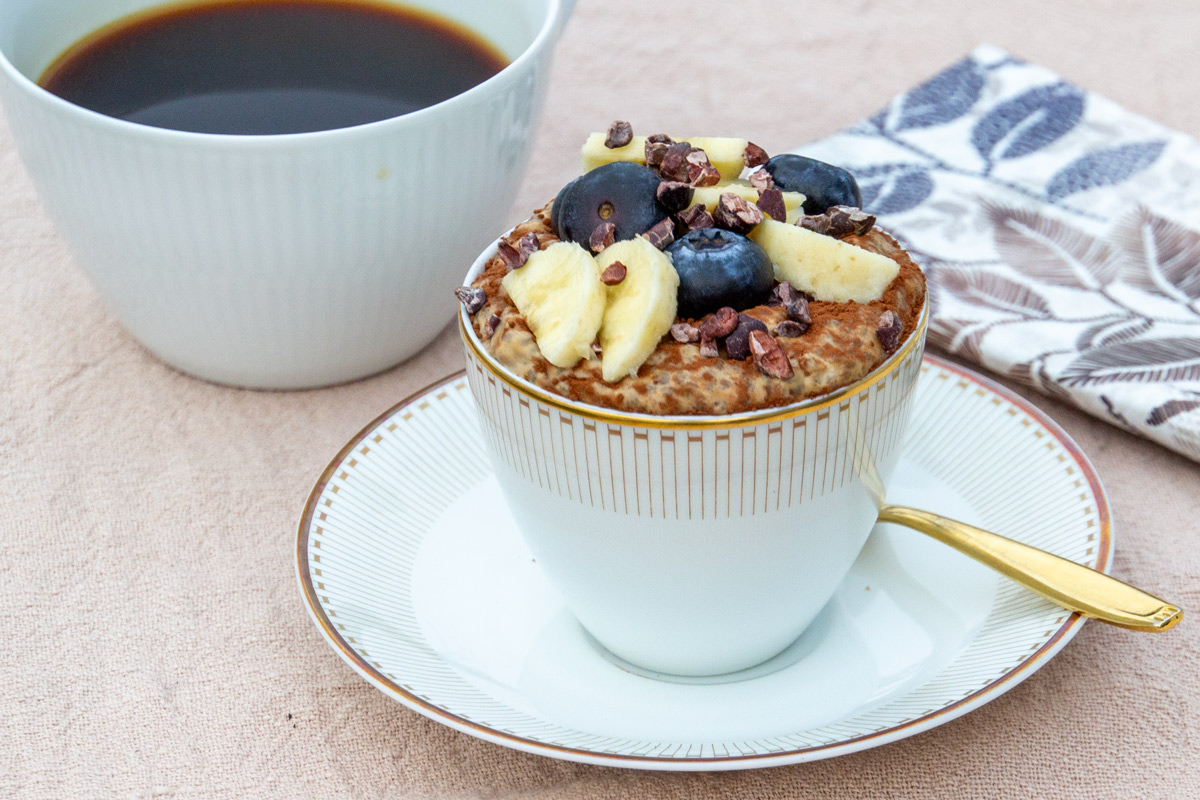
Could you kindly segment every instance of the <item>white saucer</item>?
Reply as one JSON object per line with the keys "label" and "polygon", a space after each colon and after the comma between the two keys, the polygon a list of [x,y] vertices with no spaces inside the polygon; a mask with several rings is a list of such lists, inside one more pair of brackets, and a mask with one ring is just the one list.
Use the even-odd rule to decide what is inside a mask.
{"label": "white saucer", "polygon": [[[1083,621],[919,533],[879,524],[853,569],[816,623],[787,652],[752,670],[718,679],[677,679],[645,674],[602,650],[573,619],[523,546],[491,471],[469,390],[460,372],[404,401],[367,426],[328,466],[309,497],[298,532],[297,566],[301,588],[317,626],[341,656],[373,685],[421,714],[477,737],[528,752],[592,764],[667,770],[739,769],[796,763],[864,750],[935,727],[992,700],[1040,668],[1072,638]],[[977,374],[927,356],[918,385],[913,422],[888,500],[929,509],[989,528],[1106,572],[1113,553],[1111,522],[1103,490],[1091,465],[1063,431],[1028,403]]]}

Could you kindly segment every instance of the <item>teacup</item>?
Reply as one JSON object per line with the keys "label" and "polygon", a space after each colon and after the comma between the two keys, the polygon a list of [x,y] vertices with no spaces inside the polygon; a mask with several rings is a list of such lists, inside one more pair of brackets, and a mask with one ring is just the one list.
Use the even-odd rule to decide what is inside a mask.
{"label": "teacup", "polygon": [[434,339],[450,317],[445,303],[462,268],[499,229],[529,157],[533,129],[544,98],[552,49],[573,0],[406,0],[406,4],[438,13],[481,33],[511,59],[511,64],[491,79],[436,105],[392,119],[336,130],[273,136],[236,136],[190,133],[136,124],[99,114],[64,101],[35,84],[42,71],[72,44],[105,24],[159,4],[158,0],[8,0],[0,6],[0,96],[24,163],[55,226],[115,317],[153,353],[182,371],[219,383],[261,388],[297,388],[337,383],[376,373],[409,357]]}
{"label": "teacup", "polygon": [[[927,302],[918,326],[891,357],[865,377],[834,392],[786,406],[726,416],[658,416],[622,412],[576,402],[537,387],[510,372],[483,348],[465,311],[459,313],[468,376],[498,480],[529,550],[583,627],[608,651],[630,664],[655,673],[684,676],[724,675],[756,666],[786,649],[818,615],[852,566],[873,527],[902,444],[923,353],[929,311]],[[463,283],[470,284],[495,256],[495,243],[474,264]]]}

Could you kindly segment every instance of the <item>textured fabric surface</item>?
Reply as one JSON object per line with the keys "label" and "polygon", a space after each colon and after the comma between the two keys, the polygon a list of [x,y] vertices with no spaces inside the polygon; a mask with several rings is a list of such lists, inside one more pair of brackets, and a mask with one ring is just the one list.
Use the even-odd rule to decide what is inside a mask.
{"label": "textured fabric surface", "polygon": [[[7,798],[835,798],[1200,798],[1200,629],[1194,619],[1157,638],[1090,623],[1059,657],[1004,697],[948,725],[895,744],[836,760],[757,772],[718,774],[649,774],[549,761],[469,738],[409,712],[364,683],[327,647],[306,615],[293,575],[292,552],[300,505],[324,464],[353,433],[387,406],[462,365],[449,328],[429,350],[394,371],[352,385],[312,392],[257,393],[214,387],[178,374],[154,360],[111,320],[55,235],[4,132],[0,130],[0,272],[7,295],[0,317],[0,477],[8,491],[0,502],[0,580],[7,598],[1,608],[0,797]],[[621,116],[641,128],[748,134],[773,153],[827,136],[861,119],[987,40],[1180,132],[1200,136],[1200,107],[1192,102],[1200,71],[1193,59],[1200,9],[1181,0],[1142,5],[1114,2],[953,4],[894,2],[712,4],[702,21],[684,5],[582,0],[562,43],[538,142],[539,161],[514,194],[513,220],[547,198],[577,169],[577,149],[585,133]],[[1200,466],[1049,398],[1034,401],[1076,437],[1107,483],[1116,520],[1116,574],[1200,612]]]}
{"label": "textured fabric surface", "polygon": [[806,154],[851,168],[863,188],[864,203],[928,271],[934,313],[929,336],[936,345],[1080,407],[1099,417],[1200,461],[1200,195],[1194,187],[1200,162],[1200,142],[1126,110],[1097,93],[1083,90],[1042,66],[1022,61],[997,47],[983,46],[848,130],[801,149]]}

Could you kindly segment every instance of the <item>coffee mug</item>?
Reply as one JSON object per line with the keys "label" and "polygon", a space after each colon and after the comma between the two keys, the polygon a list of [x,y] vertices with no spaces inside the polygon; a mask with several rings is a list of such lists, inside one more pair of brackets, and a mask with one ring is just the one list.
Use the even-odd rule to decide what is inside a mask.
{"label": "coffee mug", "polygon": [[[623,412],[572,401],[523,380],[494,359],[481,344],[465,311],[459,312],[469,380],[495,473],[519,529],[536,562],[584,628],[607,650],[635,667],[665,675],[708,676],[738,672],[770,659],[796,640],[835,593],[873,529],[888,480],[900,454],[922,358],[929,313],[927,302],[917,327],[888,360],[860,380],[831,393],[786,406],[724,416],[658,416]],[[495,244],[477,260],[463,283],[470,285],[495,255]]]}
{"label": "coffee mug", "polygon": [[487,37],[512,63],[489,80],[438,104],[395,118],[349,128],[288,135],[240,136],[192,133],[140,125],[85,110],[42,89],[34,82],[51,62],[79,39],[115,20],[160,4],[158,0],[8,0],[0,6],[0,96],[22,159],[57,230],[118,321],[159,358],[185,372],[218,383],[257,388],[288,389],[334,384],[377,373],[411,356],[433,339],[451,317],[447,303],[464,263],[469,262],[500,228],[529,157],[534,126],[543,102],[554,43],[573,0],[409,0],[404,3],[449,18]]}

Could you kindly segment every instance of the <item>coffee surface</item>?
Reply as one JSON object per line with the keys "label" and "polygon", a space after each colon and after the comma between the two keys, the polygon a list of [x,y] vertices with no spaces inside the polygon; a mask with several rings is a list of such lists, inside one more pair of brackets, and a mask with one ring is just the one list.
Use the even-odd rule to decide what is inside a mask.
{"label": "coffee surface", "polygon": [[255,135],[297,133],[348,127],[403,115],[448,99],[492,77],[509,63],[500,52],[474,32],[447,19],[408,7],[354,0],[239,0],[163,6],[112,24],[71,47],[45,72],[39,85],[74,104],[114,117],[151,126],[204,133]]}

